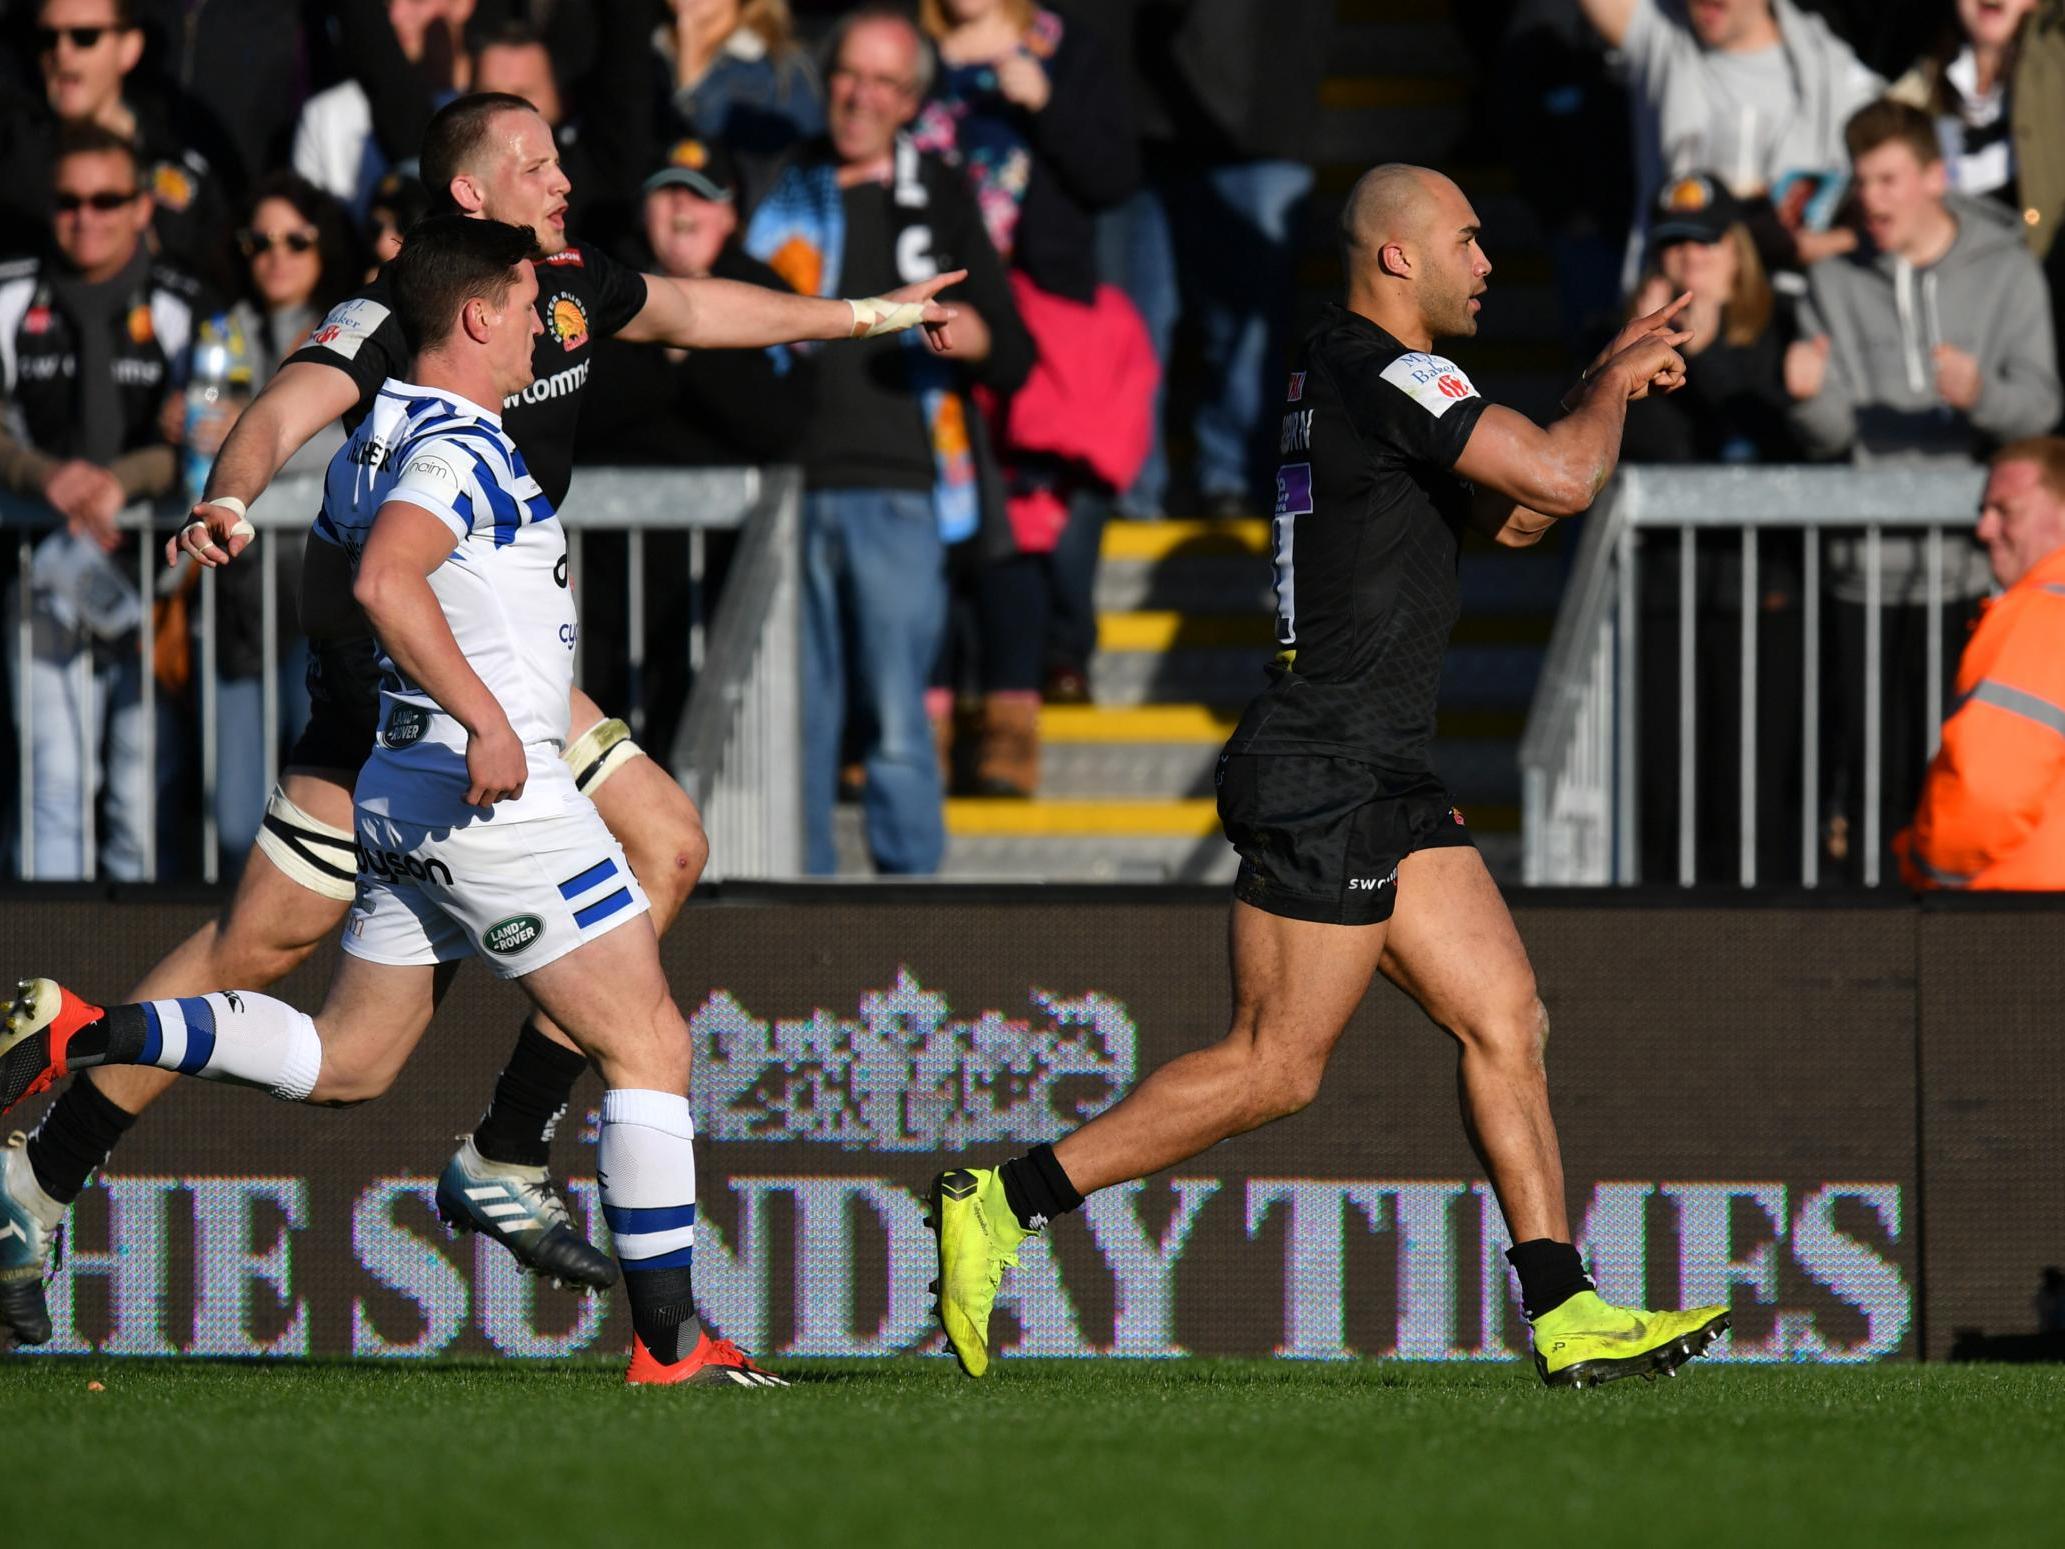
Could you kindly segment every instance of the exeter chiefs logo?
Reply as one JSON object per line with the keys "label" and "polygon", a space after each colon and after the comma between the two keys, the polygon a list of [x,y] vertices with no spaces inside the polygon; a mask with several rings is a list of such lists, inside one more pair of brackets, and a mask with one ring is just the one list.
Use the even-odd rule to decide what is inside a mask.
{"label": "exeter chiefs logo", "polygon": [[579,349],[589,341],[589,324],[584,309],[572,295],[562,292],[552,298],[547,311],[547,327],[552,336],[569,352]]}
{"label": "exeter chiefs logo", "polygon": [[696,1074],[692,1098],[698,1135],[723,1140],[806,1140],[854,1150],[925,1151],[973,1144],[1050,1142],[1116,1101],[1135,1079],[1137,1027],[1123,1004],[1092,990],[1072,1000],[1031,989],[1033,1017],[1019,1020],[992,1009],[968,1019],[949,1020],[949,1003],[900,968],[894,986],[862,994],[855,1019],[818,1009],[800,1018],[770,1022],[756,1018],[727,991],[716,990],[690,1020]]}

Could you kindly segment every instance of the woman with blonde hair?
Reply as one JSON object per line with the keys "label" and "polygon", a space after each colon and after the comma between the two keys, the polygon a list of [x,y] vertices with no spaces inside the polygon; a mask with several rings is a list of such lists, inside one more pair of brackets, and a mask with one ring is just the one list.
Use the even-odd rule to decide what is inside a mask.
{"label": "woman with blonde hair", "polygon": [[1779,326],[1775,296],[1740,206],[1715,176],[1696,174],[1667,183],[1651,215],[1649,265],[1632,303],[1633,316],[1689,291],[1693,297],[1679,321],[1693,336],[1682,348],[1690,366],[1686,392],[1630,407],[1624,458],[1631,462],[1740,462],[1785,460],[1797,454],[1786,420],[1791,402],[1784,388],[1785,330]]}
{"label": "woman with blonde hair", "polygon": [[671,0],[671,20],[659,27],[654,44],[670,71],[668,104],[676,120],[668,142],[690,135],[717,143],[746,158],[779,154],[798,141],[823,132],[822,86],[808,54],[796,44],[788,0]]}

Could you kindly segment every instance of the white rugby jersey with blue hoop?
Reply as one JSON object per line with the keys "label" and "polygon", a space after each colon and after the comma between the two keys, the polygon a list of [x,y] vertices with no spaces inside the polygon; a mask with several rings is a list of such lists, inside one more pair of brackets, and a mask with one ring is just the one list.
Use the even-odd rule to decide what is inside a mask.
{"label": "white rugby jersey with blue hoop", "polygon": [[377,815],[421,823],[506,822],[555,815],[583,802],[559,753],[568,734],[576,626],[563,529],[497,414],[450,392],[389,379],[362,424],[330,462],[315,536],[346,549],[355,569],[380,508],[392,501],[406,502],[442,520],[457,541],[451,555],[427,578],[461,651],[502,707],[528,754],[531,776],[522,797],[484,809],[466,805],[466,731],[384,654],[380,731],[354,794],[359,808]]}

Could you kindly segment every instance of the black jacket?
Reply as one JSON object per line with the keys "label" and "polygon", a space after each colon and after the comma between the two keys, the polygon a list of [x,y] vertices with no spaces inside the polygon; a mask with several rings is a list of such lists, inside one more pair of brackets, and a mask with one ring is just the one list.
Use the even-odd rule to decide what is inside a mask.
{"label": "black jacket", "polygon": [[78,445],[80,431],[77,326],[54,293],[47,264],[32,260],[0,266],[0,387],[20,437],[40,452],[60,458],[128,453],[163,441],[159,415],[168,394],[178,387],[199,314],[199,285],[182,273],[154,263],[140,270],[128,305],[113,329],[110,354],[117,382],[122,422],[122,444],[110,452]]}
{"label": "black jacket", "polygon": [[1628,406],[1623,456],[1629,463],[1785,462],[1801,456],[1787,419],[1792,402],[1783,385],[1784,334],[1774,323],[1749,345],[1733,345],[1720,338],[1689,360],[1685,386],[1673,395],[1654,395]]}

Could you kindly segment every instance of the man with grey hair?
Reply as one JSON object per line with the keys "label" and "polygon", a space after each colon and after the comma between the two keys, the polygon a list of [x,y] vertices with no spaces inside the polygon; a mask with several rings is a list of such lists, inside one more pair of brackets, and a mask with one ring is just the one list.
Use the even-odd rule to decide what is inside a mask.
{"label": "man with grey hair", "polygon": [[988,1320],[1001,1277],[1023,1240],[1093,1191],[1169,1168],[1223,1140],[1299,1111],[1317,1095],[1331,1051],[1380,970],[1458,1042],[1464,1123],[1503,1211],[1540,1373],[1550,1385],[1587,1386],[1629,1374],[1674,1371],[1728,1327],[1726,1307],[1639,1313],[1600,1300],[1573,1244],[1543,1061],[1548,1022],[1516,928],[1429,756],[1442,661],[1459,608],[1456,559],[1465,525],[1508,547],[1532,544],[1557,518],[1585,511],[1614,470],[1628,402],[1683,385],[1676,318],[1690,294],[1629,324],[1583,375],[1567,415],[1547,429],[1482,398],[1461,366],[1433,352],[1437,338],[1474,335],[1491,266],[1478,242],[1480,219],[1455,183],[1428,169],[1390,164],[1363,175],[1342,217],[1348,304],[1328,309],[1295,358],[1285,394],[1274,523],[1280,653],[1269,686],[1251,703],[1218,763],[1219,815],[1242,859],[1231,915],[1232,1026],[1222,1041],[1166,1064],[1114,1107],[1062,1139],[994,1168],[953,1169],[935,1180],[930,1204],[940,1246],[940,1321],[965,1370],[979,1377],[989,1364]]}
{"label": "man with grey hair", "polygon": [[947,613],[946,550],[1001,516],[999,485],[968,390],[975,385],[1009,394],[1030,372],[1035,353],[963,170],[917,148],[905,132],[931,80],[931,48],[902,10],[874,4],[845,18],[828,52],[825,142],[791,159],[747,225],[744,247],[805,296],[836,294],[843,284],[907,284],[958,267],[967,278],[952,289],[953,343],[941,359],[890,337],[821,355],[818,380],[822,408],[806,429],[798,455],[808,484],[804,507],[805,799],[806,869],[817,875],[837,870],[832,821],[849,686],[863,711],[864,825],[871,862],[885,874],[928,874],[938,869],[945,847],[941,776],[924,696],[941,645]]}

